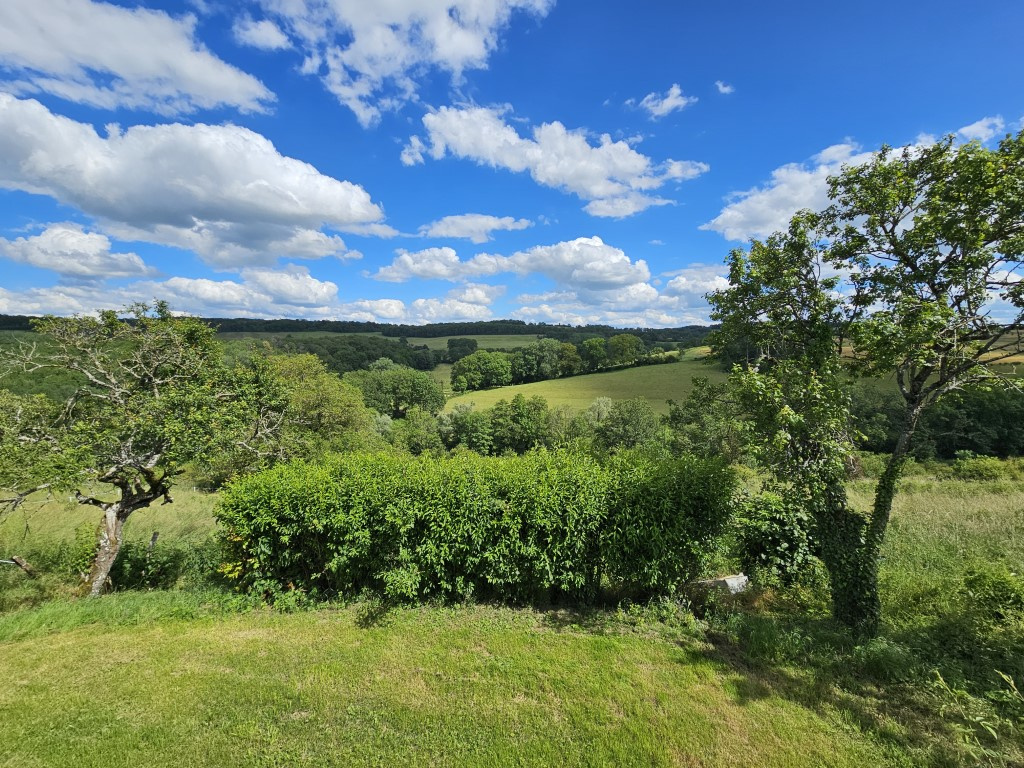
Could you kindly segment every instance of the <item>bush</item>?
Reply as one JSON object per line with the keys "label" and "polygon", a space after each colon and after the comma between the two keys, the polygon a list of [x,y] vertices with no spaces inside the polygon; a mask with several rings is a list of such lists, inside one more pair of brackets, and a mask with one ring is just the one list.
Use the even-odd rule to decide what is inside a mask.
{"label": "bush", "polygon": [[619,454],[607,465],[614,479],[612,499],[602,544],[609,575],[628,591],[635,591],[645,595],[672,594],[685,582],[700,577],[719,556],[718,544],[731,516],[736,477],[724,460],[692,457],[668,458],[637,450]]}
{"label": "bush", "polygon": [[963,583],[958,592],[958,596],[964,605],[964,613],[979,627],[988,627],[1004,623],[1011,620],[1024,618],[1024,579],[1001,563],[978,563],[965,574]]}
{"label": "bush", "polygon": [[1011,467],[1005,462],[993,457],[981,457],[965,454],[959,456],[953,464],[952,473],[957,479],[975,481],[988,481],[1000,479],[1010,472]]}
{"label": "bush", "polygon": [[236,481],[224,491],[218,513],[227,555],[222,571],[242,587],[272,598],[297,590],[313,598],[355,594],[367,588],[395,599],[463,599],[474,597],[515,601],[543,601],[561,597],[584,602],[596,595],[603,570],[613,579],[663,593],[702,570],[728,517],[732,477],[724,465],[696,460],[621,462],[605,468],[585,455],[564,451],[485,459],[467,452],[451,458],[349,453],[318,464],[295,462]]}
{"label": "bush", "polygon": [[810,533],[810,519],[807,513],[797,505],[790,504],[778,493],[765,492],[749,497],[743,506],[738,523],[738,558],[742,570],[757,581],[767,584],[779,584],[786,587],[794,585],[811,569],[813,558]]}

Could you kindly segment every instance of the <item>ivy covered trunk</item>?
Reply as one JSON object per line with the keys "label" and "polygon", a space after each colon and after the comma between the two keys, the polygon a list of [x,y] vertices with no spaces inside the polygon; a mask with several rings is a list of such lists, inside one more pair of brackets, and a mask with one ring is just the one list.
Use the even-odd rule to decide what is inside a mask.
{"label": "ivy covered trunk", "polygon": [[816,516],[823,561],[830,576],[833,617],[860,639],[874,637],[878,632],[881,616],[881,606],[878,581],[880,556],[900,475],[906,463],[912,439],[923,407],[913,404],[907,410],[899,439],[877,484],[872,512],[869,517],[850,508],[841,486],[835,483],[826,493]]}

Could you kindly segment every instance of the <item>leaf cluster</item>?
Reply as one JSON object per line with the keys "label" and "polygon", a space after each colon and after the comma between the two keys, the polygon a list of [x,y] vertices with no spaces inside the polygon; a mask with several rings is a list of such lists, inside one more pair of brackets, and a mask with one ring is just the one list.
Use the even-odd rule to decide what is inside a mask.
{"label": "leaf cluster", "polygon": [[226,489],[218,511],[226,552],[225,573],[245,589],[276,595],[295,589],[316,597],[375,590],[396,598],[488,598],[529,602],[560,597],[587,601],[595,596],[602,574],[629,590],[666,594],[700,573],[729,517],[734,479],[723,463],[696,459],[670,460],[642,456],[624,457],[607,466],[579,453],[542,451],[519,457],[485,458],[469,454],[444,458],[352,453],[320,463],[292,463],[237,480]]}

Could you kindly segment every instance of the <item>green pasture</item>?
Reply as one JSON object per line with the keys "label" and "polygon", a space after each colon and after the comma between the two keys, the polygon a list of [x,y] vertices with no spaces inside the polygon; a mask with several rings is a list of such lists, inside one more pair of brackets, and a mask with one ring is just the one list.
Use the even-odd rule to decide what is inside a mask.
{"label": "green pasture", "polygon": [[[902,484],[881,566],[885,622],[880,640],[854,648],[828,625],[825,607],[812,595],[762,596],[740,614],[727,610],[706,626],[671,606],[622,606],[584,611],[476,606],[428,606],[386,609],[371,601],[288,614],[272,611],[218,588],[119,592],[98,600],[76,599],[59,590],[30,607],[0,613],[0,766],[31,766],[625,765],[652,766],[1014,766],[1024,757],[1019,733],[1000,726],[983,691],[1000,691],[995,669],[1024,678],[1012,624],[978,635],[960,614],[965,573],[1024,562],[1024,494],[1019,463],[1004,462],[1005,477],[983,481],[957,480],[946,465],[914,465]],[[0,558],[17,553],[46,562],[45,553],[95,525],[99,513],[55,499],[28,505],[0,524]],[[211,537],[216,496],[182,487],[173,504],[140,511],[125,526],[128,541],[144,541],[160,530],[157,548],[199,545]],[[15,567],[1,566],[0,595],[16,592],[32,583]],[[850,483],[852,503],[870,504],[870,479]],[[940,669],[951,693],[936,689]],[[64,578],[46,572],[35,583]],[[797,612],[779,611],[796,598]],[[994,739],[980,723],[994,723]]]}
{"label": "green pasture", "polygon": [[459,403],[473,403],[479,409],[490,408],[501,399],[508,400],[518,394],[528,397],[542,396],[552,408],[566,406],[574,410],[584,410],[599,396],[619,400],[642,397],[648,400],[657,413],[668,413],[667,400],[681,401],[691,392],[693,377],[705,377],[715,380],[724,380],[726,374],[718,367],[703,363],[703,357],[688,350],[681,362],[614,370],[566,378],[470,392],[453,396],[445,407],[449,409]]}
{"label": "green pasture", "polygon": [[843,719],[780,695],[758,677],[718,659],[702,644],[635,634],[595,633],[553,614],[495,608],[422,608],[395,611],[376,621],[361,607],[286,615],[264,612],[184,618],[164,596],[123,595],[104,598],[111,617],[146,608],[147,597],[171,614],[139,623],[96,622],[65,631],[1,642],[0,751],[5,766],[219,766],[679,766],[854,766],[891,764],[884,751]]}

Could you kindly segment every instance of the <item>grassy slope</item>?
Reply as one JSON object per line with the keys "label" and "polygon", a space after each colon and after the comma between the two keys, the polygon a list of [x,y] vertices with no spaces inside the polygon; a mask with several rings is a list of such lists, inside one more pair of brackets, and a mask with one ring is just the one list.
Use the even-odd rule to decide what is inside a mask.
{"label": "grassy slope", "polygon": [[466,393],[450,399],[446,407],[450,408],[457,403],[473,403],[479,408],[489,408],[502,399],[509,400],[517,394],[529,397],[538,395],[545,398],[551,407],[567,406],[575,410],[585,410],[597,397],[608,397],[615,400],[645,397],[658,413],[668,413],[667,399],[683,400],[692,389],[692,378],[701,376],[716,380],[724,379],[725,374],[718,368],[704,364],[700,359],[690,356],[677,363],[638,367]]}
{"label": "grassy slope", "polygon": [[[739,628],[740,644],[715,650],[654,617],[642,618],[638,629],[615,619],[493,608],[422,608],[397,611],[376,622],[366,606],[288,615],[260,612],[239,615],[218,596],[181,592],[126,593],[94,601],[55,601],[0,617],[0,766],[43,765],[502,765],[506,764],[625,765],[876,765],[891,759],[907,764],[947,765],[954,736],[929,691],[934,674],[919,668],[908,683],[880,683],[863,657],[837,656],[821,638],[797,627],[770,630],[763,619]],[[902,647],[947,643],[939,618],[971,562],[1024,563],[1024,491],[1016,481],[967,482],[910,476],[899,495],[881,572],[888,638]],[[182,490],[175,505],[141,512],[128,523],[129,538],[144,538],[156,527],[168,545],[208,535],[213,497]],[[33,514],[28,535],[19,519],[0,526],[0,539],[15,534],[30,547],[73,535],[77,511],[50,504]],[[869,481],[856,481],[850,495],[857,505],[869,504]],[[1021,660],[1003,657],[997,667],[1022,678]],[[24,576],[11,567],[4,575],[7,586]],[[978,664],[970,656],[958,663],[965,671]]]}
{"label": "grassy slope", "polygon": [[861,766],[885,764],[880,749],[831,717],[763,691],[755,682],[709,658],[700,647],[636,635],[605,635],[552,625],[541,613],[487,608],[423,609],[391,613],[383,623],[367,624],[357,609],[287,615],[263,613],[189,620],[166,618],[131,626],[90,625],[60,634],[4,642],[0,656],[0,710],[0,752],[6,765],[136,766],[527,765]]}

